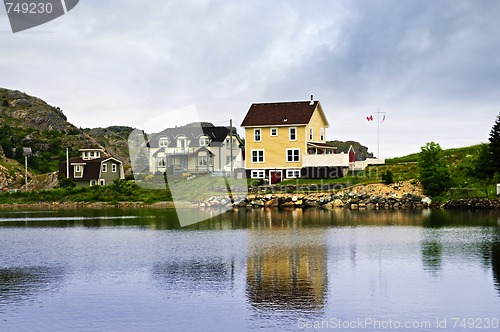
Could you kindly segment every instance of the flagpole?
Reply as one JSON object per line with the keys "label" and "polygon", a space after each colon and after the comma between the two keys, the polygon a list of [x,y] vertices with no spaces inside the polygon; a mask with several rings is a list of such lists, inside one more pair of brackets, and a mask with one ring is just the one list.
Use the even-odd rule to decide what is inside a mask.
{"label": "flagpole", "polygon": [[[377,158],[380,158],[380,125],[382,121],[383,122],[384,122],[386,112],[380,112],[379,107],[377,109],[376,115],[377,113]],[[381,119],[380,121],[380,114],[382,114],[384,115],[381,122]],[[371,116],[371,121],[373,121],[373,116]],[[367,118],[369,120],[370,120],[368,116]]]}
{"label": "flagpole", "polygon": [[[380,124],[385,121],[386,112],[380,112],[379,108],[377,108],[377,112],[375,112],[377,115],[377,158],[380,158]],[[368,116],[365,118],[369,121],[373,121],[373,116],[372,114]],[[381,121],[380,120],[380,114],[382,114],[384,115]]]}
{"label": "flagpole", "polygon": [[379,117],[380,113],[379,108],[377,110],[377,158],[380,158],[379,147],[379,133],[380,121]]}

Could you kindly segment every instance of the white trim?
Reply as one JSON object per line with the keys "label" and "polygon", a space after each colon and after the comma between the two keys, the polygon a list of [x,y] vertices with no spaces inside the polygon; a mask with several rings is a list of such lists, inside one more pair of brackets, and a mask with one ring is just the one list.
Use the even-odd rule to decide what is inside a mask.
{"label": "white trim", "polygon": [[[250,159],[251,163],[264,163],[265,161],[265,153],[264,149],[253,149],[251,150]],[[253,152],[262,152],[262,161],[258,161],[260,159],[258,153],[257,156],[257,161],[255,161],[254,160],[253,156]]]}
{"label": "white trim", "polygon": [[[293,169],[286,169],[286,178],[299,178],[302,176],[300,175],[301,169],[295,168]],[[298,175],[294,175],[298,173]]]}
{"label": "white trim", "polygon": [[105,185],[105,179],[99,179],[99,185]]}
{"label": "white trim", "polygon": [[[83,168],[81,164],[78,164],[74,165],[73,177],[76,179],[77,178],[83,178]],[[77,174],[77,173],[79,173],[78,177]]]}
{"label": "white trim", "polygon": [[103,173],[106,173],[107,171],[107,165],[106,163],[102,163],[101,165],[101,169]]}
{"label": "white trim", "polygon": [[250,174],[252,179],[264,179],[265,177],[265,170],[261,169],[257,169],[255,170],[251,170]]}
{"label": "white trim", "polygon": [[[261,142],[262,140],[262,129],[260,128],[254,128],[253,139],[254,142]],[[256,136],[257,130],[259,134],[258,133],[259,138],[257,141]]]}
{"label": "white trim", "polygon": [[117,171],[117,164],[113,163],[111,165],[111,171],[114,173],[118,172]]}
{"label": "white trim", "polygon": [[[297,141],[297,136],[298,134],[297,127],[289,127],[289,141]],[[291,134],[293,128],[295,132],[294,136],[295,134],[295,138],[293,140],[291,137],[292,135]]]}
{"label": "white trim", "polygon": [[[286,162],[289,163],[294,162],[292,163],[300,162],[300,148],[287,148],[286,151]],[[298,160],[289,160],[289,151],[298,151]],[[292,153],[292,159],[295,159],[295,153]]]}
{"label": "white trim", "polygon": [[[199,141],[199,145],[202,147],[207,147],[209,146],[211,142],[210,138],[206,135],[202,135],[204,136],[200,136]],[[202,145],[202,140],[205,143],[203,144]]]}
{"label": "white trim", "polygon": [[[277,137],[278,135],[279,130],[278,129],[277,127],[271,127],[270,130],[270,136],[273,137]],[[273,128],[276,132],[273,136]]]}

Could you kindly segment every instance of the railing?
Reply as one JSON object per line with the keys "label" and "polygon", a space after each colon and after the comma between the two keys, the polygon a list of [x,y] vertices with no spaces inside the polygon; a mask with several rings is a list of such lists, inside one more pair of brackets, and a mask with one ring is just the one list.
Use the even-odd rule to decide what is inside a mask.
{"label": "railing", "polygon": [[165,148],[165,154],[180,154],[178,153],[187,154],[194,153],[195,151],[195,149],[191,147],[177,147],[173,148]]}
{"label": "railing", "polygon": [[311,167],[324,166],[337,167],[335,166],[348,167],[349,165],[349,156],[346,154],[307,154],[302,156],[302,167]]}

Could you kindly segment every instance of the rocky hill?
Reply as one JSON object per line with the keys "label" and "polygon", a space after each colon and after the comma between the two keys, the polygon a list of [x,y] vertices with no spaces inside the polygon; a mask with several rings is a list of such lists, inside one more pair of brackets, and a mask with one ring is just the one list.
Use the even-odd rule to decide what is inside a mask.
{"label": "rocky hill", "polygon": [[30,171],[28,178],[33,178],[31,173],[36,174],[49,173],[57,170],[59,162],[65,159],[67,147],[71,158],[78,155],[79,148],[85,145],[96,145],[104,148],[108,154],[115,156],[124,162],[125,166],[130,164],[128,157],[127,141],[128,133],[133,129],[128,127],[118,127],[87,129],[81,129],[68,122],[61,108],[50,105],[41,99],[16,90],[0,88],[0,187],[20,187],[24,182],[24,162],[23,147],[30,147],[33,154],[28,160],[28,167]]}
{"label": "rocky hill", "polygon": [[342,152],[347,153],[351,145],[354,149],[356,154],[356,160],[360,161],[373,157],[373,153],[369,152],[367,147],[362,145],[361,143],[354,141],[343,141],[336,140],[332,141],[328,141],[327,143],[329,144],[337,147],[337,151],[338,153]]}

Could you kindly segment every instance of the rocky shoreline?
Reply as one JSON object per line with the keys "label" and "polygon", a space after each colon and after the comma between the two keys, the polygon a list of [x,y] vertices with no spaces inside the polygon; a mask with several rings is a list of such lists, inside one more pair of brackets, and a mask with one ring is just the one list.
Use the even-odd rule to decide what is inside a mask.
{"label": "rocky shoreline", "polygon": [[[338,187],[333,190],[326,190],[316,191],[309,188],[287,188],[290,192],[283,193],[275,192],[264,192],[256,193],[255,189],[250,195],[236,195],[233,200],[236,207],[245,207],[249,208],[256,207],[295,207],[299,208],[310,207],[329,209],[337,208],[362,209],[424,209],[432,206],[432,200],[428,197],[424,197],[421,187],[419,183],[404,182],[400,182],[389,185],[378,183],[353,186],[348,188],[342,187]],[[231,207],[231,202],[225,197],[215,195],[202,202],[198,202],[197,207]],[[277,187],[263,188],[268,191],[278,188]]]}
{"label": "rocky shoreline", "polygon": [[[411,194],[406,194],[401,197],[393,196],[389,197],[375,196],[370,196],[366,194],[347,194],[349,195],[326,193],[316,193],[314,194],[281,194],[249,195],[242,197],[238,197],[233,206],[238,207],[254,208],[263,207],[300,208],[308,207],[329,209],[338,208],[348,208],[353,210],[360,209],[423,209],[432,207],[432,202],[430,198]],[[228,207],[229,201],[225,198],[213,196],[198,204],[197,207]]]}

